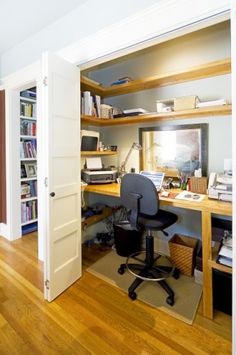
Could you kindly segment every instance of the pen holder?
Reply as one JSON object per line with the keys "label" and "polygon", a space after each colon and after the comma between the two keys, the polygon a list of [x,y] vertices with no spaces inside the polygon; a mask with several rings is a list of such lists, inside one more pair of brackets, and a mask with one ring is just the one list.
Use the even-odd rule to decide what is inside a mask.
{"label": "pen holder", "polygon": [[181,182],[180,185],[181,190],[186,190],[187,188],[187,183],[185,182]]}

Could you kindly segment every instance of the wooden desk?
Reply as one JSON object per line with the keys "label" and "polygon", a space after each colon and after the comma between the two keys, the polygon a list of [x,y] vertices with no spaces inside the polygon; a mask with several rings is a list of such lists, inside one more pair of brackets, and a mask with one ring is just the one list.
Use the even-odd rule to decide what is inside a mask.
{"label": "wooden desk", "polygon": [[[205,317],[212,319],[213,317],[213,299],[212,276],[212,270],[215,269],[226,272],[232,273],[232,269],[223,265],[216,263],[215,259],[213,256],[211,245],[212,228],[211,223],[211,215],[216,214],[228,216],[232,216],[232,203],[208,199],[207,194],[204,200],[199,202],[195,202],[182,200],[172,199],[164,197],[160,197],[160,202],[162,206],[167,205],[201,212],[202,233],[203,275],[203,313]],[[84,190],[87,192],[99,194],[116,197],[120,197],[120,185],[115,183],[111,184],[101,185],[87,185]]]}

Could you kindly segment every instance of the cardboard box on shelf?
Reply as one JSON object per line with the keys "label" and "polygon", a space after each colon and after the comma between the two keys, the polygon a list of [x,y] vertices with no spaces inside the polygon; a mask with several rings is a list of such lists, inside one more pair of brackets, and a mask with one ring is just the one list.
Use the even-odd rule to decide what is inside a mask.
{"label": "cardboard box on shelf", "polygon": [[191,109],[195,109],[196,107],[196,105],[199,100],[197,96],[195,95],[190,96],[178,97],[174,99],[174,111],[179,111]]}

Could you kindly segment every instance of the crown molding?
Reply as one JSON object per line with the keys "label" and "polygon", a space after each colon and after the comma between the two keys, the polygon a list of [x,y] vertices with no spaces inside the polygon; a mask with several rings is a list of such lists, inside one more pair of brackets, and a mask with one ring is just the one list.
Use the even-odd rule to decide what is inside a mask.
{"label": "crown molding", "polygon": [[91,66],[135,51],[176,37],[213,24],[226,20],[230,18],[230,0],[197,0],[165,0],[136,13],[133,15],[80,40],[56,53],[70,62],[80,65],[81,69],[85,69]]}

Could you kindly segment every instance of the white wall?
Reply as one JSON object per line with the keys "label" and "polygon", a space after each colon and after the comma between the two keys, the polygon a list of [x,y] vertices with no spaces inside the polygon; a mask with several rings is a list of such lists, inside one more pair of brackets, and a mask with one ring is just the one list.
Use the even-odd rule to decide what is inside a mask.
{"label": "white wall", "polygon": [[113,1],[111,7],[111,2],[108,0],[88,0],[76,9],[32,36],[8,51],[2,54],[2,59],[0,77],[4,77],[13,72],[39,59],[43,51],[49,50],[55,52],[79,40],[129,16],[134,13],[157,3],[157,0],[129,0],[123,1],[123,4],[117,1]]}

